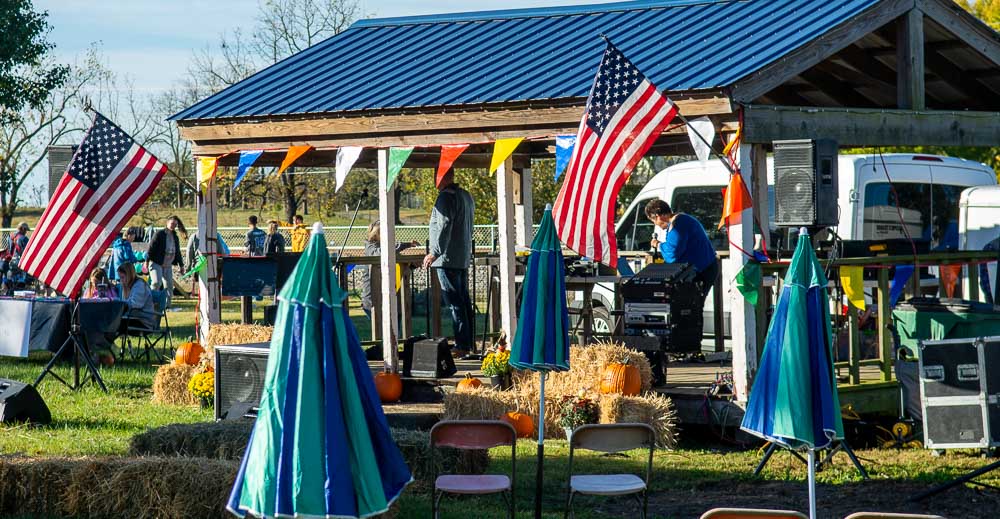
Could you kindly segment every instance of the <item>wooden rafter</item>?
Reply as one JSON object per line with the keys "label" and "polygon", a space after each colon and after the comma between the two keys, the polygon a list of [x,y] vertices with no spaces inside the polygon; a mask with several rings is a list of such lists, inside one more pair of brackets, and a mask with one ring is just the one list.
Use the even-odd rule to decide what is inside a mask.
{"label": "wooden rafter", "polygon": [[839,78],[825,72],[818,67],[814,67],[801,73],[799,76],[824,94],[837,102],[840,106],[863,107],[872,107],[879,106],[875,102],[854,90],[853,84],[843,78]]}

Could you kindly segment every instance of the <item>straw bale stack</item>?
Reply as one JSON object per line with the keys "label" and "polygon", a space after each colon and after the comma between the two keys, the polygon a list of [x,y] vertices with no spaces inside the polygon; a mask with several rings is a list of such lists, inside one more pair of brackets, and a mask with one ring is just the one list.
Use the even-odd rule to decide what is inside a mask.
{"label": "straw bale stack", "polygon": [[[498,391],[486,388],[478,388],[471,391],[446,393],[444,397],[444,419],[465,420],[493,420],[498,419],[509,411],[516,411],[530,415],[537,425],[538,415],[538,394],[531,395],[527,392],[509,391]],[[558,406],[561,396],[546,394],[546,438],[561,438],[565,435],[558,423]]]}
{"label": "straw bale stack", "polygon": [[602,395],[598,402],[601,414],[600,423],[647,423],[655,430],[657,447],[671,449],[675,447],[677,442],[677,427],[676,412],[670,399],[654,393],[639,396]]}
{"label": "straw bale stack", "polygon": [[188,389],[188,383],[193,376],[204,369],[200,366],[196,366],[171,363],[159,367],[154,377],[153,386],[153,402],[157,403],[177,405],[198,405],[199,401]]}
{"label": "straw bale stack", "polygon": [[200,366],[214,367],[214,346],[219,345],[226,345],[260,343],[270,342],[273,330],[271,326],[248,324],[231,323],[229,324],[215,324],[211,326],[207,343],[202,345],[205,351],[201,356]]}
{"label": "straw bale stack", "polygon": [[[639,369],[642,384],[641,391],[645,392],[651,389],[652,373],[648,360],[643,353],[629,348],[620,343],[610,342],[601,342],[586,346],[570,346],[570,370],[565,372],[554,372],[549,374],[546,380],[546,395],[574,395],[583,390],[586,394],[595,395],[600,394],[600,387],[605,367],[611,363],[619,363],[633,365]],[[514,380],[515,390],[537,400],[539,381],[538,373],[529,371],[515,371]]]}

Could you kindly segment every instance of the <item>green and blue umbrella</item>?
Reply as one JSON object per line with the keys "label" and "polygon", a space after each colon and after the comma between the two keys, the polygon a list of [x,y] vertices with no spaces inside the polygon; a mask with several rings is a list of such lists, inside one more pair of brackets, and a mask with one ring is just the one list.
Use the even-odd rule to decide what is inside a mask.
{"label": "green and blue umbrella", "polygon": [[832,356],[832,336],[826,276],[811,247],[810,240],[803,229],[784,281],[784,285],[769,327],[764,350],[741,427],[746,431],[793,450],[807,450],[809,459],[810,508],[811,517],[815,517],[815,450],[827,447],[844,436]]}
{"label": "green and blue umbrella", "polygon": [[309,244],[280,294],[276,325],[272,340],[259,412],[227,506],[230,511],[241,517],[250,514],[260,517],[350,518],[367,517],[385,512],[413,477],[391,436],[357,332],[348,317],[345,296],[334,275],[321,225],[316,224]]}
{"label": "green and blue umbrella", "polygon": [[547,206],[540,222],[540,226],[532,242],[522,288],[522,300],[518,324],[511,350],[509,363],[515,368],[538,371],[540,375],[540,399],[538,423],[536,491],[536,517],[540,517],[544,451],[545,375],[547,371],[565,371],[569,369],[569,324],[565,284],[565,267],[563,261],[562,249],[551,214],[551,207]]}

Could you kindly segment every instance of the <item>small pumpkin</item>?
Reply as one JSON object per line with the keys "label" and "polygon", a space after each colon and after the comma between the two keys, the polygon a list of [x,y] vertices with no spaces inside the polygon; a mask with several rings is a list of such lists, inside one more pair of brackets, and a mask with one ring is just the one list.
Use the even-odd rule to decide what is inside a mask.
{"label": "small pumpkin", "polygon": [[466,373],[465,377],[457,383],[456,392],[465,392],[472,391],[481,387],[482,383],[479,379],[472,377],[471,373]]}
{"label": "small pumpkin", "polygon": [[531,438],[534,433],[535,425],[531,416],[517,411],[510,411],[501,417],[501,420],[511,424],[515,429],[517,437],[524,438]]}
{"label": "small pumpkin", "polygon": [[638,368],[632,365],[616,363],[610,363],[605,367],[600,388],[601,394],[621,394],[625,396],[633,396],[638,395],[641,389],[641,377]]}
{"label": "small pumpkin", "polygon": [[200,344],[196,342],[185,342],[178,347],[175,356],[175,363],[185,365],[197,365],[200,361],[200,357],[204,350]]}
{"label": "small pumpkin", "polygon": [[400,398],[402,394],[402,381],[398,374],[386,371],[375,375],[374,380],[377,392],[382,402],[387,403],[397,402]]}
{"label": "small pumpkin", "polygon": [[115,358],[112,354],[103,353],[98,356],[99,363],[103,366],[110,367],[115,364]]}

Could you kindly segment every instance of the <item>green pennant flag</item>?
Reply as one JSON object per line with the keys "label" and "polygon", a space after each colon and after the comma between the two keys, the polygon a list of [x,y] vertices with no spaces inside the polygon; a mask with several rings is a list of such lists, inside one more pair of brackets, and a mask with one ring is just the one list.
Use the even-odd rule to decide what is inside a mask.
{"label": "green pennant flag", "polygon": [[413,151],[414,147],[391,147],[389,151],[386,190],[391,190],[398,175],[405,163],[407,159]]}
{"label": "green pennant flag", "polygon": [[762,281],[762,273],[760,263],[753,261],[748,261],[736,276],[737,289],[751,305],[757,305],[759,291]]}

